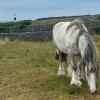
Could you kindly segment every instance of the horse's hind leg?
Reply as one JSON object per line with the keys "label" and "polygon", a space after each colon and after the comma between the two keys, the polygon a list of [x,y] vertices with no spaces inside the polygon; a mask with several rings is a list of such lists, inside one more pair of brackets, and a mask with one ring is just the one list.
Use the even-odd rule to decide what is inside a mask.
{"label": "horse's hind leg", "polygon": [[57,75],[59,76],[64,75],[65,75],[65,71],[63,63],[63,59],[62,52],[59,50],[57,50],[57,54],[59,58],[60,62],[60,66],[59,66]]}

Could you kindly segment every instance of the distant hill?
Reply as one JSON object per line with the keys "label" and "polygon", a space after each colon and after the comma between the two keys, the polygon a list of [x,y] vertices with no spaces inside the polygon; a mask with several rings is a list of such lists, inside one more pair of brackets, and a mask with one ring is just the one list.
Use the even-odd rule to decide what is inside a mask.
{"label": "distant hill", "polygon": [[32,24],[27,27],[26,30],[26,31],[37,32],[37,33],[41,31],[51,31],[53,26],[57,23],[59,22],[70,21],[74,20],[75,19],[79,19],[83,21],[86,26],[89,30],[92,29],[94,29],[96,33],[100,33],[100,14],[96,14],[98,15],[90,15],[76,16],[72,16],[66,17],[68,16],[58,17],[54,17],[42,18],[32,21]]}
{"label": "distant hill", "polygon": [[100,14],[96,14],[98,15],[90,15],[76,16],[70,16],[66,17],[68,16],[59,17],[55,17],[41,18],[36,20],[32,22],[33,26],[35,24],[36,25],[40,25],[38,24],[42,25],[51,24],[56,24],[57,22],[66,21],[71,21],[75,19],[79,19],[84,21],[84,22],[92,20],[100,20]]}

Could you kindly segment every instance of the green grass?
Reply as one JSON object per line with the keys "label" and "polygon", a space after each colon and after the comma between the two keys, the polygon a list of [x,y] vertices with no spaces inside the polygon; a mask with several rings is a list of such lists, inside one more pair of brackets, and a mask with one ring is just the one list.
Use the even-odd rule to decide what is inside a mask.
{"label": "green grass", "polygon": [[[56,75],[59,64],[59,62],[54,59],[55,53],[55,49],[52,42],[51,41],[45,42],[30,42],[16,41],[12,42],[0,41],[0,100],[87,100],[100,100],[100,83],[97,83],[97,88],[98,92],[96,95],[92,95],[89,93],[89,89],[86,82],[84,84],[81,88],[74,86],[70,86],[70,78],[69,78],[65,76],[59,77]],[[94,39],[96,44],[100,51],[100,36],[95,36]],[[100,56],[99,59],[100,61]]]}

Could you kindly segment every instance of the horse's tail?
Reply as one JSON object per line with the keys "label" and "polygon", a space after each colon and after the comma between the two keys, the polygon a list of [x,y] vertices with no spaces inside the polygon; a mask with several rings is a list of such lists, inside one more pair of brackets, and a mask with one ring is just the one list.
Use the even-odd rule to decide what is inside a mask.
{"label": "horse's tail", "polygon": [[84,68],[83,66],[85,72],[86,69],[88,71],[84,73],[88,74],[86,75],[90,75],[91,73],[95,73],[98,78],[99,76],[99,68],[97,63],[96,48],[95,48],[91,38],[88,34],[81,34],[79,38],[79,49],[81,56],[83,64]]}
{"label": "horse's tail", "polygon": [[67,31],[68,30],[73,26],[74,26],[74,25],[78,27],[78,29],[81,29],[81,31],[85,31],[88,32],[87,28],[86,28],[81,20],[76,20],[72,21],[67,27]]}

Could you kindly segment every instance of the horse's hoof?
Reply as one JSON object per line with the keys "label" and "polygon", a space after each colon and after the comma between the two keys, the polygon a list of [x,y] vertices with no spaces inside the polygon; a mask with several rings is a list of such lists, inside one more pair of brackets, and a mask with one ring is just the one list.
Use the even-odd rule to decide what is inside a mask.
{"label": "horse's hoof", "polygon": [[65,74],[65,72],[63,71],[61,71],[57,73],[57,76],[64,76]]}
{"label": "horse's hoof", "polygon": [[96,89],[94,92],[92,89],[91,94],[96,94],[97,93]]}
{"label": "horse's hoof", "polygon": [[65,73],[57,73],[57,76],[65,76]]}
{"label": "horse's hoof", "polygon": [[78,81],[74,82],[72,82],[70,83],[71,87],[73,85],[80,87],[82,86],[82,82]]}

